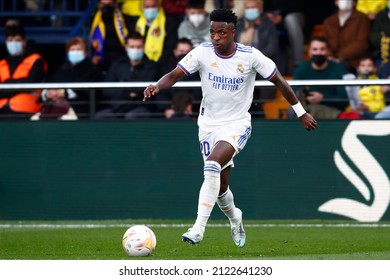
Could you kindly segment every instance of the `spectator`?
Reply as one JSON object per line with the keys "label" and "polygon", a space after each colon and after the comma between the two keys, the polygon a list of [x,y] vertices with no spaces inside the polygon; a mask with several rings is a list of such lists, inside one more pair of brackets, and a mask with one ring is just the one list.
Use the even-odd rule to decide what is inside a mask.
{"label": "spectator", "polygon": [[387,0],[378,0],[372,1],[374,0],[357,0],[357,4],[356,9],[361,12],[365,14],[366,14],[370,21],[374,20],[378,12],[386,7],[387,3]]}
{"label": "spectator", "polygon": [[356,0],[334,0],[339,10],[325,20],[323,25],[324,29],[324,37],[328,40],[330,47],[330,59],[343,64],[348,72],[354,73],[359,61],[359,58],[367,54],[369,47],[369,42],[368,37],[370,29],[370,22],[366,15],[360,12],[355,9],[356,4]]}
{"label": "spectator", "polygon": [[160,70],[160,76],[162,76],[167,73],[174,69],[177,65],[179,61],[185,57],[187,53],[188,53],[194,48],[190,39],[184,37],[184,38],[179,39],[176,43],[175,48],[174,48],[171,56],[169,56],[167,60],[161,65]]}
{"label": "spectator", "polygon": [[[382,65],[381,70],[379,74],[379,77],[382,79],[390,79],[390,62],[387,63]],[[375,115],[375,119],[390,119],[390,105],[388,104],[383,110]],[[384,94],[388,96],[390,95],[390,86],[388,85],[386,85],[381,87],[381,89]]]}
{"label": "spectator", "polygon": [[194,0],[190,0],[188,5],[186,9],[186,16],[179,26],[178,31],[178,38],[187,38],[191,40],[193,47],[197,47],[204,42],[210,42],[210,31],[209,33],[210,20],[207,12],[205,11],[204,4],[205,1]]}
{"label": "spectator", "polygon": [[[128,58],[121,58],[113,62],[106,76],[105,81],[108,82],[130,82],[151,81],[157,78],[157,69],[156,64],[148,59],[144,54],[145,46],[144,39],[141,34],[134,32],[128,36],[125,48]],[[142,89],[132,89],[108,89],[103,91],[103,100],[108,102],[108,107],[99,111],[95,115],[95,119],[118,119],[116,118],[132,119],[149,116],[153,109],[153,105],[149,103],[142,103],[143,97],[143,93]]]}
{"label": "spectator", "polygon": [[[348,103],[345,87],[337,86],[311,86],[298,89],[298,94],[306,110],[316,118],[329,119],[336,119],[344,110]],[[329,45],[326,39],[322,37],[313,37],[309,44],[309,54],[310,60],[306,61],[299,65],[294,73],[293,78],[296,80],[317,80],[342,79],[345,72],[345,70],[341,64],[328,60],[327,58],[329,54]]]}
{"label": "spectator", "polygon": [[[238,23],[236,36],[239,43],[252,46],[260,50],[265,55],[275,61],[279,46],[278,39],[278,33],[276,28],[265,13],[263,13],[263,0],[244,0],[244,16],[240,19]],[[262,116],[262,103],[267,100],[275,98],[275,89],[271,87],[263,87],[259,88],[256,88],[254,92],[254,101],[250,111],[254,117]],[[259,74],[257,79],[262,79]]]}
{"label": "spectator", "polygon": [[[0,61],[0,79],[1,83],[37,83],[43,81],[47,70],[47,65],[43,58],[37,53],[32,51],[28,48],[23,27],[16,22],[9,23],[9,21],[5,29],[5,42],[8,55]],[[40,91],[23,92],[7,91],[0,91],[0,116],[3,117],[21,118],[25,119],[29,118],[40,110],[41,105],[36,103],[40,96]]]}
{"label": "spectator", "polygon": [[130,24],[129,19],[125,23],[125,18],[121,11],[118,7],[115,0],[99,0],[98,5],[97,3],[98,10],[95,15],[93,20],[90,32],[90,36],[92,51],[92,62],[95,64],[100,66],[105,71],[110,67],[111,62],[122,56],[125,56],[124,48],[126,37],[128,34],[128,29],[127,25]]}
{"label": "spectator", "polygon": [[192,120],[192,105],[193,99],[191,94],[185,91],[180,91],[173,96],[172,100],[171,109],[166,111],[166,117],[167,119],[176,120]]}
{"label": "spectator", "polygon": [[286,30],[287,32],[289,45],[290,45],[292,53],[292,69],[288,69],[287,72],[290,73],[296,66],[304,61],[304,32],[303,30],[305,22],[305,17],[302,12],[304,8],[303,0],[264,0],[264,9],[272,23],[280,30]]}
{"label": "spectator", "polygon": [[[187,38],[181,38],[177,42],[172,54],[167,61],[162,64],[160,68],[160,72],[159,76],[162,76],[175,68],[181,59],[182,60],[193,48],[191,41]],[[167,104],[172,100],[172,97],[176,91],[173,87],[172,89],[162,90],[159,95],[156,96],[155,99],[161,103],[157,105],[157,112],[165,112],[170,109]],[[199,106],[202,96],[200,88],[192,88],[185,90],[192,96],[194,103],[192,106],[192,110],[197,113],[199,110]],[[195,73],[190,75],[183,78],[182,81],[200,81],[199,73]]]}
{"label": "spectator", "polygon": [[[351,96],[350,101],[356,101],[355,98],[359,101],[355,103],[351,102],[351,109],[360,114],[363,118],[368,119],[372,119],[378,112],[382,111],[385,106],[385,98],[380,85],[362,85],[360,86],[347,86],[348,95]],[[371,57],[367,56],[361,58],[358,65],[357,70],[357,79],[378,79],[377,71],[374,60]],[[357,92],[354,95],[353,91]],[[355,96],[357,97],[353,98]]]}
{"label": "spectator", "polygon": [[372,50],[372,55],[373,55],[377,65],[384,64],[389,62],[390,50],[390,1],[388,1],[387,7],[379,12],[374,20],[373,25],[370,31],[369,36],[370,45]]}
{"label": "spectator", "polygon": [[132,17],[132,25],[131,30],[139,33],[145,38],[145,53],[149,60],[156,62],[164,61],[165,57],[171,53],[177,40],[177,33],[174,19],[166,16],[165,12],[158,0],[142,0],[142,9],[143,13],[138,17]]}
{"label": "spectator", "polygon": [[238,42],[243,44],[252,46],[257,48],[265,55],[275,61],[278,48],[278,33],[276,28],[269,19],[266,14],[263,13],[263,0],[245,0],[244,3],[245,10],[244,11],[244,17],[239,21],[236,34]]}
{"label": "spectator", "polygon": [[[58,70],[48,78],[47,82],[52,82],[69,83],[73,82],[77,83],[82,82],[99,82],[103,80],[103,76],[99,67],[92,63],[91,59],[88,56],[88,47],[86,39],[75,37],[68,40],[66,44],[67,61],[63,63]],[[42,92],[42,98],[44,101],[44,105],[41,112],[40,119],[44,119],[59,118],[64,119],[63,113],[67,114],[67,110],[62,110],[62,108],[69,109],[69,107],[73,109],[78,119],[89,118],[90,106],[89,102],[90,98],[90,90],[70,89],[49,89]]]}

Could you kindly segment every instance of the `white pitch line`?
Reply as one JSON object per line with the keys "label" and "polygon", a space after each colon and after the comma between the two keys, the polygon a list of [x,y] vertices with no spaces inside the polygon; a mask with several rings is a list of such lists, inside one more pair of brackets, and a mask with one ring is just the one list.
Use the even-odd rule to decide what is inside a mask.
{"label": "white pitch line", "polygon": [[[248,228],[390,228],[390,224],[365,223],[359,224],[350,224],[346,223],[338,224],[291,224],[246,224],[245,227]],[[38,223],[36,224],[0,224],[0,229],[35,228],[59,229],[76,228],[127,228],[134,224],[131,223],[127,224],[56,224]],[[146,223],[145,225],[150,227],[161,228],[180,228],[191,227],[193,224],[150,224]],[[227,224],[209,224],[208,227],[228,227],[231,225]]]}

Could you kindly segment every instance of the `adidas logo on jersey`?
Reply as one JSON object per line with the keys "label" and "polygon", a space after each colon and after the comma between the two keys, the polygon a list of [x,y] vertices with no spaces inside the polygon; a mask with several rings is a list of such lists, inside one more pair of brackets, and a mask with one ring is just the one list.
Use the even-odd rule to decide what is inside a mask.
{"label": "adidas logo on jersey", "polygon": [[218,68],[218,66],[216,62],[215,61],[209,66],[216,68]]}

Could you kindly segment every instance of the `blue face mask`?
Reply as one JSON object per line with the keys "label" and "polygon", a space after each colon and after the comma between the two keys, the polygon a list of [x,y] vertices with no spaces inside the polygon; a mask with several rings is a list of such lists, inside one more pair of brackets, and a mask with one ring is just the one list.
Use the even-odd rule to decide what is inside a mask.
{"label": "blue face mask", "polygon": [[79,50],[72,50],[68,52],[68,60],[69,60],[71,64],[75,65],[79,63],[85,59],[85,55],[83,51]]}
{"label": "blue face mask", "polygon": [[149,21],[153,21],[157,16],[158,12],[158,8],[145,8],[144,10],[144,14],[145,18]]}
{"label": "blue face mask", "polygon": [[130,60],[137,61],[141,60],[143,58],[144,54],[144,53],[143,49],[140,49],[130,48],[128,49],[127,50],[127,54]]}
{"label": "blue face mask", "polygon": [[6,46],[8,53],[12,56],[16,56],[20,55],[23,51],[23,46],[22,42],[18,41],[8,41],[6,42]]}
{"label": "blue face mask", "polygon": [[245,18],[250,21],[256,20],[260,15],[259,10],[256,8],[251,8],[249,9],[245,9],[244,14]]}

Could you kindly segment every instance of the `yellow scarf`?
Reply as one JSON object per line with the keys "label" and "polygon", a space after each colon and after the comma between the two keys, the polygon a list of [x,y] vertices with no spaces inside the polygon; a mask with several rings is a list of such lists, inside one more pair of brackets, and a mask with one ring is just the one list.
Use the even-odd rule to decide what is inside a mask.
{"label": "yellow scarf", "polygon": [[383,31],[381,34],[381,54],[382,64],[388,63],[389,62],[390,50],[390,37],[386,36],[386,35]]}
{"label": "yellow scarf", "polygon": [[[157,16],[152,23],[148,30],[147,35],[145,38],[145,53],[148,58],[153,61],[158,61],[161,57],[163,50],[166,33],[165,26],[166,19],[164,11],[160,8],[159,12]],[[143,36],[145,36],[146,26],[147,21],[143,13],[139,18],[136,24],[136,31],[140,33]]]}
{"label": "yellow scarf", "polygon": [[[106,35],[104,23],[102,19],[102,13],[99,9],[94,18],[91,28],[90,37],[92,44],[92,48],[93,54],[95,54],[103,57],[103,48]],[[114,24],[117,36],[122,46],[125,46],[126,42],[126,38],[128,34],[128,31],[125,25],[125,22],[122,14],[118,8],[115,8],[114,13]]]}

